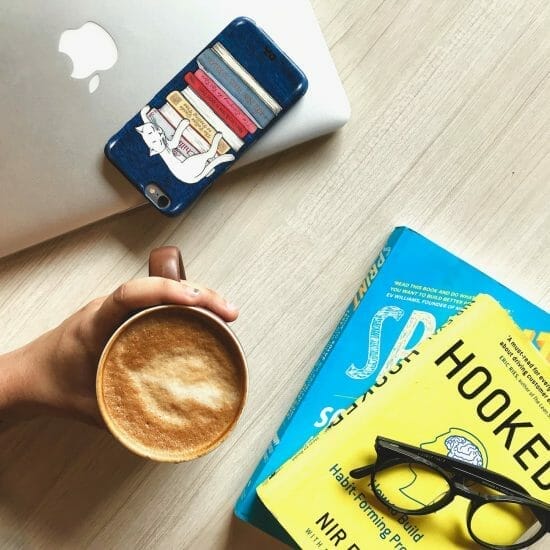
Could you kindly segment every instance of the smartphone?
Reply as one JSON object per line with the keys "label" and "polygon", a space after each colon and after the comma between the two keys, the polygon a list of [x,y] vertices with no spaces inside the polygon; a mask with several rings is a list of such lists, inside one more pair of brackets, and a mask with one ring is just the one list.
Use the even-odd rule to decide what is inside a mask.
{"label": "smartphone", "polygon": [[171,216],[179,214],[190,204],[218,177],[224,172],[252,145],[306,92],[308,83],[304,74],[276,44],[250,19],[241,17],[234,20],[127,122],[105,145],[105,155],[147,199],[161,212]]}

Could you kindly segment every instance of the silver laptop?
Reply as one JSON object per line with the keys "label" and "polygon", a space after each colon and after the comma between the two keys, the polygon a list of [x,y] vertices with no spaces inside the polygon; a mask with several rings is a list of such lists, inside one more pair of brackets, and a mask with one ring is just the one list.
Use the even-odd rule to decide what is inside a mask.
{"label": "silver laptop", "polygon": [[336,129],[349,119],[349,105],[311,6],[307,0],[280,0],[276,2],[202,0],[129,1],[80,0],[76,2],[54,0],[43,4],[28,0],[1,3],[0,12],[0,257],[110,215],[136,207],[145,201],[103,156],[104,143],[224,27],[235,17],[245,15],[255,20],[305,72],[310,83],[306,96],[239,160],[235,168]]}

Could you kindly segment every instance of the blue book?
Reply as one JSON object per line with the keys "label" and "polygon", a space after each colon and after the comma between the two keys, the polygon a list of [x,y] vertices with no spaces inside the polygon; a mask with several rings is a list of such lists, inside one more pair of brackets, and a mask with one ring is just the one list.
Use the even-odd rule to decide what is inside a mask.
{"label": "blue book", "polygon": [[546,358],[550,360],[550,315],[467,263],[409,228],[399,227],[394,230],[370,268],[272,442],[243,491],[235,507],[235,513],[238,517],[289,544],[293,544],[290,537],[256,496],[256,487],[298,451],[303,445],[349,406],[359,396],[375,384],[384,384],[384,373],[423,339],[429,336],[451,316],[479,293],[490,294],[507,309],[526,334],[542,351]]}

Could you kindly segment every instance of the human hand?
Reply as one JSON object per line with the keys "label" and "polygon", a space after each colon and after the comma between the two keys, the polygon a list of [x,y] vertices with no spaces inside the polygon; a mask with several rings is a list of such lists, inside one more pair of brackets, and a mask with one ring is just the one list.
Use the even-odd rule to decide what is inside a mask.
{"label": "human hand", "polygon": [[0,417],[8,414],[23,417],[45,414],[68,416],[102,426],[103,422],[97,404],[95,388],[96,371],[101,352],[113,332],[136,310],[163,304],[173,304],[199,306],[210,310],[228,323],[238,317],[238,310],[215,292],[202,286],[186,281],[179,282],[159,277],[148,277],[129,281],[122,285],[110,295],[95,299],[63,322],[62,324],[23,347],[0,357]]}

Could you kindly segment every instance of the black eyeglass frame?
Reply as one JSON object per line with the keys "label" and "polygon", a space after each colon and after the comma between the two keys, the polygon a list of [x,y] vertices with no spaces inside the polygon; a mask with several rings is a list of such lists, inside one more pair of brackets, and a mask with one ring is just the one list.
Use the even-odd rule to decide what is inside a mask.
{"label": "black eyeglass frame", "polygon": [[[532,497],[517,483],[507,477],[487,469],[477,466],[437,453],[387,438],[379,435],[374,443],[377,456],[376,463],[351,470],[350,475],[354,480],[370,476],[370,485],[377,498],[390,509],[409,515],[426,515],[441,509],[447,505],[458,495],[470,500],[467,515],[467,525],[468,531],[473,540],[484,547],[496,550],[514,550],[523,548],[537,541],[550,531],[550,505]],[[437,472],[448,483],[449,491],[439,500],[418,510],[410,510],[396,506],[387,500],[374,483],[376,473],[396,465],[407,463],[417,463]],[[472,529],[472,519],[476,511],[486,503],[503,502],[527,506],[541,524],[541,528],[526,541],[509,545],[493,545],[478,538]],[[485,495],[473,491],[466,486],[466,481],[474,481],[499,491],[504,495]]]}

